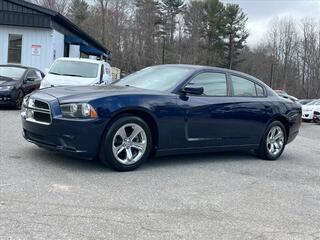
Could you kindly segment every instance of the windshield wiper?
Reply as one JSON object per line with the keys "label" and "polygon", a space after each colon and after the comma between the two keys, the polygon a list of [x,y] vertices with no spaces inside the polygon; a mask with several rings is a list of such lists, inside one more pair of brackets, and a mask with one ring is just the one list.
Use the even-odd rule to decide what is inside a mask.
{"label": "windshield wiper", "polygon": [[62,74],[65,76],[79,77],[84,77],[84,76],[73,74]]}
{"label": "windshield wiper", "polygon": [[58,75],[63,75],[55,72],[54,72],[49,72],[49,74]]}

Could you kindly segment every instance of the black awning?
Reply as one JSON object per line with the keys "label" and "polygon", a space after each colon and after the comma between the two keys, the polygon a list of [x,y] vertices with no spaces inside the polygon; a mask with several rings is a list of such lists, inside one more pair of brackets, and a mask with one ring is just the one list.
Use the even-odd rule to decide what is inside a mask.
{"label": "black awning", "polygon": [[88,45],[87,42],[86,42],[77,36],[71,35],[65,35],[64,40],[66,43],[74,45],[86,46]]}
{"label": "black awning", "polygon": [[89,55],[99,56],[103,56],[104,54],[105,53],[91,46],[85,46],[81,45],[80,47],[80,51],[85,53]]}

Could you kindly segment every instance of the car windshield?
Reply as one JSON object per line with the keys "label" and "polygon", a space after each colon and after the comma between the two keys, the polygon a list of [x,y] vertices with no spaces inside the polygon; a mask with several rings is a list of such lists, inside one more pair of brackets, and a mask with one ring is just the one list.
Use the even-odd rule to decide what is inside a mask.
{"label": "car windshield", "polygon": [[193,71],[193,69],[185,67],[179,66],[157,66],[153,67],[149,67],[137,72],[130,75],[114,83],[115,85],[122,86],[130,86],[143,89],[163,91],[167,91],[175,87]]}
{"label": "car windshield", "polygon": [[313,101],[312,101],[306,104],[307,105],[320,105],[320,101],[319,100],[315,100]]}
{"label": "car windshield", "polygon": [[71,76],[76,77],[91,78],[95,78],[98,76],[99,64],[93,63],[83,62],[77,61],[61,60],[57,60],[51,68],[49,73],[52,74],[56,75]]}
{"label": "car windshield", "polygon": [[4,66],[0,66],[0,77],[5,77],[10,78],[14,80],[18,80],[21,79],[24,74],[26,70],[27,69],[16,67]]}

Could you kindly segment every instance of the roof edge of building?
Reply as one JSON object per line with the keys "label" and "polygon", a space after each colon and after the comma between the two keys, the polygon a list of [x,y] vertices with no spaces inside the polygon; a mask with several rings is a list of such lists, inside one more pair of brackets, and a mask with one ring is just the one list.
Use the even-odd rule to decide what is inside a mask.
{"label": "roof edge of building", "polygon": [[29,8],[44,14],[49,15],[52,17],[53,21],[54,21],[61,24],[61,23],[65,24],[65,27],[70,30],[70,31],[83,36],[84,39],[88,41],[93,45],[100,50],[101,50],[106,53],[111,52],[98,41],[92,37],[84,31],[79,27],[77,26],[67,18],[61,14],[57,12],[43,7],[23,0],[5,0],[10,2],[24,7]]}

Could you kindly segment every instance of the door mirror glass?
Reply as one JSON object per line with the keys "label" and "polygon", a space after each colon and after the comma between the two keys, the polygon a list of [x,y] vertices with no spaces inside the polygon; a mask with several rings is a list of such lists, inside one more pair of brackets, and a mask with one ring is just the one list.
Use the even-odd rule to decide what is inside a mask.
{"label": "door mirror glass", "polygon": [[204,92],[204,88],[202,87],[189,86],[191,85],[187,86],[181,91],[186,94],[197,95],[202,95]]}
{"label": "door mirror glass", "polygon": [[34,82],[36,79],[37,78],[31,77],[27,77],[26,80],[26,82]]}
{"label": "door mirror glass", "polygon": [[27,75],[25,79],[25,82],[33,82],[37,80],[38,80],[39,78],[40,81],[39,77],[35,70],[30,70]]}

